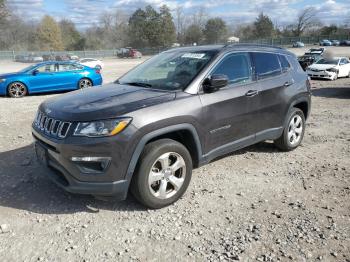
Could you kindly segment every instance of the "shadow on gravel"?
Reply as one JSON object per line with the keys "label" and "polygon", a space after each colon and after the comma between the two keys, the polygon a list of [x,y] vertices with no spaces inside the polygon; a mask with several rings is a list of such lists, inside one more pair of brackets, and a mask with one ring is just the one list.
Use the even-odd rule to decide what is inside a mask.
{"label": "shadow on gravel", "polygon": [[333,98],[346,99],[350,99],[350,87],[328,87],[330,88],[325,88],[313,89],[312,91],[312,95],[318,97]]}
{"label": "shadow on gravel", "polygon": [[47,177],[45,172],[50,172],[38,164],[33,149],[33,145],[29,145],[21,148],[5,152],[0,152],[0,206],[23,210],[43,214],[67,214],[79,212],[83,212],[96,213],[100,210],[123,211],[144,211],[145,209],[130,196],[126,201],[114,202],[106,202],[95,199],[91,196],[79,195],[74,195],[66,192],[57,186]]}

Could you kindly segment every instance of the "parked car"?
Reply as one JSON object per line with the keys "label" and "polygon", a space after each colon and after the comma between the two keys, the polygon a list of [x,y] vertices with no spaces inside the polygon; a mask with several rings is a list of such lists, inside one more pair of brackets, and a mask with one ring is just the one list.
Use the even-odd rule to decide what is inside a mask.
{"label": "parked car", "polygon": [[121,48],[117,54],[118,57],[121,58],[142,58],[142,53],[135,49],[131,48]]}
{"label": "parked car", "polygon": [[313,48],[309,49],[306,53],[305,51],[305,55],[323,55],[323,54],[326,50],[326,48]]}
{"label": "parked car", "polygon": [[0,95],[7,95],[16,98],[22,97],[28,94],[57,91],[80,89],[96,85],[102,85],[102,78],[99,69],[94,69],[76,63],[68,62],[44,62],[38,64],[32,65],[16,73],[4,74],[0,75]]}
{"label": "parked car", "polygon": [[286,151],[295,149],[301,144],[305,130],[305,121],[309,115],[311,94],[309,78],[300,67],[294,54],[284,49],[275,47],[237,44],[225,46],[202,46],[171,49],[155,56],[130,71],[115,82],[96,89],[89,89],[49,99],[41,104],[32,126],[36,153],[40,162],[54,170],[47,173],[57,184],[69,192],[95,195],[106,198],[125,199],[129,189],[141,203],[151,208],[160,208],[175,202],[184,194],[191,180],[192,170],[232,151],[266,140],[274,140],[277,147]]}
{"label": "parked car", "polygon": [[56,55],[55,58],[56,61],[69,61],[70,59],[70,57],[68,55],[64,54],[60,55]]}
{"label": "parked car", "polygon": [[340,41],[338,40],[331,40],[332,45],[335,46],[339,46],[340,45]]}
{"label": "parked car", "polygon": [[331,80],[335,80],[340,77],[350,77],[350,62],[348,58],[344,57],[338,57],[331,59],[323,58],[318,61],[307,68],[307,74],[312,78],[322,78]]}
{"label": "parked car", "polygon": [[332,46],[332,42],[326,39],[322,39],[324,40],[321,40],[319,44],[321,45],[319,46]]}
{"label": "parked car", "polygon": [[77,61],[79,60],[79,57],[76,55],[69,53],[71,54],[67,54],[67,57],[70,59],[68,60]]}
{"label": "parked car", "polygon": [[54,61],[55,60],[55,56],[52,54],[45,54],[42,56],[44,61]]}
{"label": "parked car", "polygon": [[23,62],[25,60],[25,56],[23,55],[16,55],[14,59],[15,62]]}
{"label": "parked car", "polygon": [[305,46],[303,42],[297,41],[298,42],[294,42],[292,46],[296,48],[300,48]]}
{"label": "parked car", "polygon": [[78,62],[83,65],[88,66],[92,68],[98,68],[102,69],[104,66],[103,62],[101,60],[90,58],[82,58],[84,59],[80,59]]}
{"label": "parked car", "polygon": [[33,63],[38,63],[43,62],[43,57],[38,55],[30,55],[28,58],[28,62]]}
{"label": "parked car", "polygon": [[302,67],[305,72],[307,67],[308,67],[317,61],[322,58],[322,55],[318,54],[307,53],[302,56],[298,57],[298,61],[301,66]]}
{"label": "parked car", "polygon": [[341,40],[340,42],[340,46],[350,46],[350,40]]}

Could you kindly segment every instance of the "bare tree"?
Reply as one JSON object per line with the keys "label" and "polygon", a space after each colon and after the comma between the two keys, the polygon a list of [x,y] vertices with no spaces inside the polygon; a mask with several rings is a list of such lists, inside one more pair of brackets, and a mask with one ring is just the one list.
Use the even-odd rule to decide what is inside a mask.
{"label": "bare tree", "polygon": [[318,21],[316,17],[317,13],[316,9],[313,7],[308,7],[300,12],[297,19],[297,24],[296,24],[294,32],[295,36],[301,36],[304,32],[305,31],[314,26],[318,24]]}

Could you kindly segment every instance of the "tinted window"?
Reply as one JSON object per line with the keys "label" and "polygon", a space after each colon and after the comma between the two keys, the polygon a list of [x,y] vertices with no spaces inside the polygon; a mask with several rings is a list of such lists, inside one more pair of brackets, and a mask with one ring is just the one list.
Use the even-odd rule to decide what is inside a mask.
{"label": "tinted window", "polygon": [[82,68],[83,67],[73,64],[59,64],[59,70],[57,70],[61,72],[68,71],[81,70]]}
{"label": "tinted window", "polygon": [[341,60],[341,64],[345,64],[349,63],[347,59],[343,58]]}
{"label": "tinted window", "polygon": [[285,72],[289,70],[291,66],[290,65],[286,57],[287,56],[281,55],[277,56],[279,57],[279,60],[282,68],[282,72]]}
{"label": "tinted window", "polygon": [[273,76],[279,75],[281,72],[280,64],[278,58],[276,54],[268,53],[260,53],[254,52],[253,54],[252,52],[254,62],[255,64],[255,68],[256,74],[258,79],[262,79],[267,78]]}
{"label": "tinted window", "polygon": [[45,72],[49,73],[58,71],[57,68],[58,67],[54,65],[56,64],[46,64],[48,65],[41,66],[36,69],[37,70],[42,73],[46,73]]}
{"label": "tinted window", "polygon": [[231,54],[225,57],[219,64],[214,71],[213,74],[222,74],[227,75],[231,83],[246,82],[251,80],[251,67],[249,54],[245,53],[234,53],[236,54]]}

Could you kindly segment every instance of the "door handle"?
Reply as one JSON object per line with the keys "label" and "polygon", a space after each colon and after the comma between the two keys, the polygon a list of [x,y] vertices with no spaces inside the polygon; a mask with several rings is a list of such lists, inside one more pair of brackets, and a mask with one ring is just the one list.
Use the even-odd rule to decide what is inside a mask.
{"label": "door handle", "polygon": [[245,95],[245,96],[252,97],[258,94],[258,91],[256,90],[249,90]]}
{"label": "door handle", "polygon": [[292,81],[288,81],[283,84],[284,87],[287,87],[293,84],[294,84],[294,80],[290,80]]}

